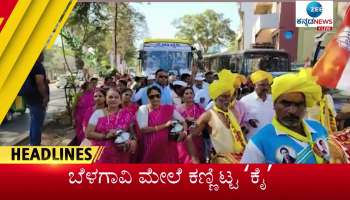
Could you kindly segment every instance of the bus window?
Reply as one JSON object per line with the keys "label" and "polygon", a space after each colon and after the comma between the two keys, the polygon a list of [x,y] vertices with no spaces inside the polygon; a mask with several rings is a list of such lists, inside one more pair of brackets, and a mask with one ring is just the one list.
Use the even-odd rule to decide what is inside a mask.
{"label": "bus window", "polygon": [[180,72],[181,69],[188,69],[190,56],[188,52],[182,52],[160,51],[145,51],[144,54],[143,70],[145,71],[154,72],[158,69],[161,68],[168,71],[175,71]]}
{"label": "bus window", "polygon": [[290,67],[288,54],[272,52],[258,52],[260,53],[256,53],[246,54],[244,56],[244,63],[245,73],[249,74],[259,69],[266,71],[273,72],[285,72],[290,71]]}

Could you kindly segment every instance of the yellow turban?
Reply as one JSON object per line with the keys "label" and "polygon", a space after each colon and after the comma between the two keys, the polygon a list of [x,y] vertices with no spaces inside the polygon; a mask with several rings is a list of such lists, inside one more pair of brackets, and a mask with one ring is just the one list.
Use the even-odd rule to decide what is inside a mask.
{"label": "yellow turban", "polygon": [[219,80],[222,80],[227,83],[231,83],[236,87],[240,87],[243,82],[244,85],[247,81],[244,75],[243,75],[236,73],[232,73],[230,70],[224,69],[218,73]]}
{"label": "yellow turban", "polygon": [[253,73],[252,73],[250,77],[253,84],[255,84],[260,81],[267,79],[271,85],[273,78],[272,74],[262,70],[258,70]]}
{"label": "yellow turban", "polygon": [[211,98],[215,100],[216,98],[226,92],[230,92],[233,93],[235,89],[235,87],[239,87],[240,86],[242,82],[244,82],[245,77],[241,75],[235,73],[231,73],[231,71],[224,69],[218,73],[219,80],[215,80],[214,82],[209,85],[209,94]]}
{"label": "yellow turban", "polygon": [[297,73],[289,73],[275,78],[272,85],[271,90],[272,88],[272,98],[274,102],[281,95],[287,93],[298,92],[302,92],[305,96],[306,101],[306,105],[307,107],[311,107],[317,102],[321,100],[322,91],[320,86],[316,83],[315,79],[316,78],[311,75],[311,69],[302,69]]}

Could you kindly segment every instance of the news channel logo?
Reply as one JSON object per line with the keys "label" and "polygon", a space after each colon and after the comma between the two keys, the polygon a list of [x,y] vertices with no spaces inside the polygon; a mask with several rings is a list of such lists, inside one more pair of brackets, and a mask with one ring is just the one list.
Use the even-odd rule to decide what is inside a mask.
{"label": "news channel logo", "polygon": [[317,28],[322,27],[333,27],[333,1],[296,1],[296,27],[313,27]]}

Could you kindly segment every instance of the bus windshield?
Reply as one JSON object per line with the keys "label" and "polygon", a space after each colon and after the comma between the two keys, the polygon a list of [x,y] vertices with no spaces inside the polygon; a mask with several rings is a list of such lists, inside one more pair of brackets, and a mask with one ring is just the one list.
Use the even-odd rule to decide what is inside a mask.
{"label": "bus windshield", "polygon": [[276,52],[260,52],[258,53],[245,53],[244,56],[244,64],[246,69],[251,69],[252,71],[248,73],[250,73],[259,69],[270,72],[285,72],[290,71],[289,59],[288,54]]}
{"label": "bus windshield", "polygon": [[155,71],[160,68],[164,69],[168,71],[174,71],[178,73],[182,70],[187,70],[189,69],[190,59],[190,53],[188,52],[174,51],[145,51],[144,53],[144,57],[142,66],[144,71],[154,72]]}

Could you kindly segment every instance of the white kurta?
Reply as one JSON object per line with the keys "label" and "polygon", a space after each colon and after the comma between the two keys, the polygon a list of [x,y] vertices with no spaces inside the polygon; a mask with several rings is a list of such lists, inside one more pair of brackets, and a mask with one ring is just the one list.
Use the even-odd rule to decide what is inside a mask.
{"label": "white kurta", "polygon": [[267,124],[271,123],[274,115],[274,111],[272,97],[268,93],[268,95],[265,101],[262,101],[262,99],[258,97],[258,96],[255,91],[254,92],[240,99],[240,102],[244,104],[244,105],[247,110],[248,115],[247,119],[254,119],[258,120],[257,126],[259,127],[255,128],[248,126],[249,132],[246,137],[249,139],[260,129]]}

